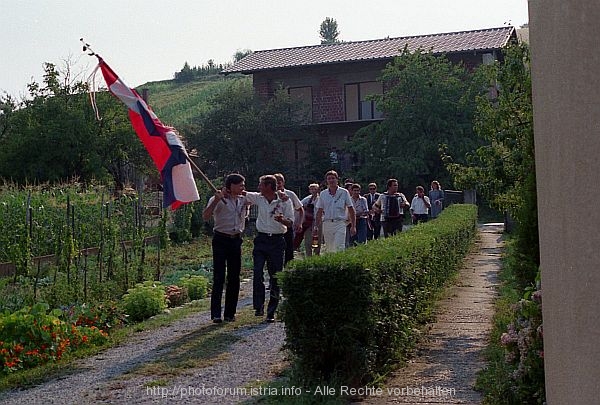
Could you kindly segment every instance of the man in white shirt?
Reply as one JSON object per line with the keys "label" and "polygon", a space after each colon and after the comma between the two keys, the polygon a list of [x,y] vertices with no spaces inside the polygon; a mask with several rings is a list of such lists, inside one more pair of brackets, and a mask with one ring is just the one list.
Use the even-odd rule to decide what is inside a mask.
{"label": "man in white shirt", "polygon": [[277,273],[283,270],[284,262],[285,243],[284,236],[288,227],[292,227],[293,223],[294,211],[290,200],[284,201],[280,199],[276,192],[277,184],[275,177],[270,174],[260,177],[259,192],[247,192],[245,196],[248,202],[257,206],[258,212],[256,223],[257,235],[254,240],[253,257],[253,304],[256,316],[264,316],[265,289],[264,282],[264,265],[268,263],[267,269],[269,274],[270,298],[267,307],[267,322],[271,323],[275,321],[275,314],[280,298],[280,289],[276,278]]}
{"label": "man in white shirt", "polygon": [[416,193],[411,202],[410,210],[413,224],[415,225],[421,222],[427,222],[428,218],[428,211],[431,206],[430,202],[429,197],[425,195],[424,188],[421,186],[416,186]]}
{"label": "man in white shirt", "polygon": [[241,255],[242,237],[245,226],[246,206],[246,200],[242,194],[245,188],[245,179],[241,174],[233,173],[227,176],[225,180],[225,186],[223,190],[216,191],[214,196],[210,198],[202,214],[204,220],[208,221],[212,216],[214,221],[212,245],[213,261],[213,284],[211,296],[211,318],[214,323],[221,323],[221,302],[226,274],[227,282],[225,296],[225,307],[223,319],[228,322],[234,322],[240,287]]}
{"label": "man in white shirt", "polygon": [[320,193],[320,197],[316,204],[317,212],[317,224],[322,227],[325,246],[327,252],[334,252],[344,250],[346,245],[346,220],[349,219],[351,224],[349,229],[351,237],[356,234],[356,216],[353,204],[350,195],[346,189],[339,187],[338,183],[339,179],[337,172],[331,170],[326,173],[326,180],[328,187]]}

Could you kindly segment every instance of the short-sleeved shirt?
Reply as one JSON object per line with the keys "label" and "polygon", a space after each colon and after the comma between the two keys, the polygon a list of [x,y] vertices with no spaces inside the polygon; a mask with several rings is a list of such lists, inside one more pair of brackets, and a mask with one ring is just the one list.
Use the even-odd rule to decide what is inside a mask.
{"label": "short-sleeved shirt", "polygon": [[[213,211],[213,215],[214,223],[213,230],[219,232],[231,235],[243,233],[245,228],[246,206],[246,200],[244,196],[238,196],[235,198],[226,198],[226,203],[221,202],[216,205]],[[215,197],[214,196],[209,199],[207,206],[208,206],[214,201]]]}
{"label": "short-sleeved shirt", "polygon": [[319,194],[318,193],[314,199],[311,194],[308,195],[301,200],[302,207],[303,206],[305,211],[304,218],[304,223],[308,222],[312,223],[314,219],[314,215],[316,214],[316,204],[319,198]]}
{"label": "short-sleeved shirt", "polygon": [[274,219],[275,215],[281,213],[287,219],[293,221],[294,215],[291,199],[289,199],[285,202],[278,198],[278,197],[269,203],[265,197],[261,193],[255,192],[247,192],[245,197],[248,202],[257,206],[258,210],[258,214],[256,222],[256,228],[258,232],[278,234],[283,234],[287,231],[287,227]]}
{"label": "short-sleeved shirt", "polygon": [[428,213],[429,209],[425,204],[426,201],[430,205],[430,201],[428,196],[423,196],[423,198],[418,198],[417,194],[416,193],[412,200],[410,210],[415,214],[423,215]]}
{"label": "short-sleeved shirt", "polygon": [[330,193],[328,188],[322,191],[316,205],[316,209],[323,209],[323,220],[347,220],[347,207],[353,207],[353,203],[349,193],[347,190],[341,187],[337,187],[335,194],[334,196]]}
{"label": "short-sleeved shirt", "polygon": [[283,191],[288,197],[292,202],[293,207],[294,211],[302,207],[303,205],[300,200],[296,193],[291,190],[285,189]]}
{"label": "short-sleeved shirt", "polygon": [[366,218],[368,215],[368,205],[367,200],[364,196],[359,196],[357,200],[352,199],[353,203],[353,204],[357,218]]}

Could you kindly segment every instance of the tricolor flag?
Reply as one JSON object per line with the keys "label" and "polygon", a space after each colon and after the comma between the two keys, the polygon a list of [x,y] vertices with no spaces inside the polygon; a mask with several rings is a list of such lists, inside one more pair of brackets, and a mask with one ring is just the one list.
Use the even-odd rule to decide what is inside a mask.
{"label": "tricolor flag", "polygon": [[173,210],[184,204],[199,200],[199,194],[193,176],[187,153],[174,128],[163,125],[157,117],[135,90],[128,87],[104,61],[101,57],[96,55],[99,60],[99,67],[108,86],[109,91],[126,105],[129,110],[129,115],[133,128],[144,145],[161,174],[161,178],[163,186],[163,207],[169,207]]}

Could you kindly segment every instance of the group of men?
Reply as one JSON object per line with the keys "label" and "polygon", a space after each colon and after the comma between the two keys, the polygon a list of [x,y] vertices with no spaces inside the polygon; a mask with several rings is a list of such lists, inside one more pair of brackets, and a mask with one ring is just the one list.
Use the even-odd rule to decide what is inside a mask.
{"label": "group of men", "polygon": [[[258,192],[249,192],[245,190],[245,179],[242,175],[234,173],[227,176],[225,180],[225,187],[210,198],[203,212],[203,219],[208,220],[212,217],[214,221],[212,246],[213,256],[213,287],[211,297],[211,318],[214,323],[231,322],[235,320],[240,284],[242,235],[244,231],[248,205],[256,205],[258,213],[256,224],[257,235],[254,240],[253,257],[254,276],[253,281],[253,304],[256,316],[265,316],[265,307],[266,289],[264,283],[264,268],[266,264],[269,275],[269,299],[266,310],[266,321],[270,323],[275,322],[275,313],[280,299],[280,288],[278,284],[276,274],[282,270],[285,263],[293,258],[293,249],[292,244],[294,224],[302,224],[303,209],[297,196],[291,191],[284,188],[285,179],[281,174],[260,176]],[[221,304],[225,279],[227,278],[223,316]]]}
{"label": "group of men", "polygon": [[[264,283],[264,268],[266,264],[269,277],[269,298],[266,309],[266,322],[273,323],[280,298],[280,288],[276,276],[293,257],[295,249],[304,241],[306,255],[319,254],[322,241],[328,253],[343,250],[351,243],[364,243],[368,239],[378,239],[382,228],[385,238],[402,230],[404,210],[409,208],[414,223],[426,221],[431,203],[422,186],[417,187],[417,193],[410,204],[404,194],[398,192],[398,180],[388,179],[386,192],[378,194],[375,183],[369,183],[369,193],[360,196],[360,185],[352,183],[346,188],[340,187],[338,173],[330,169],[325,176],[327,188],[321,191],[317,183],[309,185],[310,194],[301,201],[293,191],[285,189],[285,177],[281,174],[260,176],[258,192],[245,191],[245,177],[236,173],[226,176],[224,188],[215,192],[203,212],[203,219],[207,221],[212,217],[214,221],[212,246],[213,258],[213,286],[211,298],[211,318],[214,323],[231,322],[235,320],[240,284],[242,235],[244,231],[249,204],[257,206],[256,231],[253,252],[253,305],[256,316],[265,316],[266,289]],[[226,286],[223,318],[221,301],[226,280]]]}

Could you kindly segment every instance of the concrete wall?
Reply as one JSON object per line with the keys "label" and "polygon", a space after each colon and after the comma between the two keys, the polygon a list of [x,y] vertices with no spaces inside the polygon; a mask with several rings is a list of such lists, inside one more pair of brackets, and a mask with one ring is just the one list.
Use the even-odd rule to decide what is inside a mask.
{"label": "concrete wall", "polygon": [[599,207],[600,145],[600,19],[600,2],[596,0],[529,0],[534,110],[534,125],[537,169],[540,242],[542,274],[546,386],[548,404],[600,404],[599,384],[600,380],[600,211]]}

